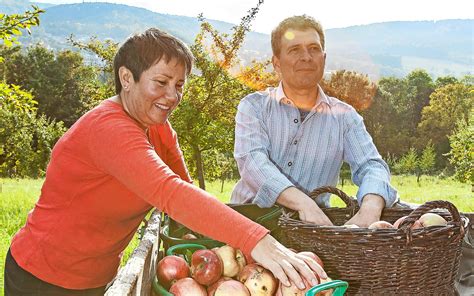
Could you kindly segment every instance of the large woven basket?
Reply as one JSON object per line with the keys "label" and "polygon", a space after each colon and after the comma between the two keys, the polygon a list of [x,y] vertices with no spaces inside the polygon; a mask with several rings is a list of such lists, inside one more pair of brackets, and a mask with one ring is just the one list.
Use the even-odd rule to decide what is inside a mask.
{"label": "large woven basket", "polygon": [[[323,260],[325,269],[330,277],[349,282],[348,295],[456,295],[454,288],[454,281],[458,269],[461,252],[461,244],[468,219],[462,218],[454,205],[446,201],[431,201],[422,205],[415,210],[397,207],[384,209],[381,219],[392,223],[402,216],[409,215],[398,229],[347,228],[338,226],[320,226],[298,220],[297,214],[293,212],[284,212],[279,219],[282,235],[286,245],[299,251],[307,250],[315,252]],[[358,210],[357,201],[334,187],[323,187],[315,190],[309,195],[313,198],[327,192],[338,195],[346,204],[347,208],[328,208],[323,210],[335,225],[344,225]],[[412,230],[410,226],[425,212],[436,212],[448,220],[448,226],[432,226]]]}

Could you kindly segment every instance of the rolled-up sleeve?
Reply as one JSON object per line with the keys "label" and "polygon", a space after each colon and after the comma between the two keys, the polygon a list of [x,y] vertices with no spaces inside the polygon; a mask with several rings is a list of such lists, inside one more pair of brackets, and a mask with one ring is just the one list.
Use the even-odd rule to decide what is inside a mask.
{"label": "rolled-up sleeve", "polygon": [[352,180],[359,188],[357,194],[357,198],[360,205],[364,196],[368,194],[376,194],[382,196],[385,201],[386,207],[391,207],[397,200],[397,190],[390,185],[390,172],[388,167],[379,154],[369,134],[366,129],[361,116],[353,109],[344,114],[344,161],[350,164],[352,175]]}
{"label": "rolled-up sleeve", "polygon": [[[269,135],[262,118],[261,107],[258,100],[249,100],[246,98],[239,103],[236,119],[235,140],[234,158],[235,156],[241,177],[241,182],[245,183],[246,192],[239,192],[238,187],[233,193],[233,199],[235,199],[235,195],[254,194],[252,202],[261,207],[271,207],[276,201],[281,192],[294,185],[288,179],[271,160],[269,154],[270,144]],[[247,197],[237,196],[236,199],[245,199]]]}

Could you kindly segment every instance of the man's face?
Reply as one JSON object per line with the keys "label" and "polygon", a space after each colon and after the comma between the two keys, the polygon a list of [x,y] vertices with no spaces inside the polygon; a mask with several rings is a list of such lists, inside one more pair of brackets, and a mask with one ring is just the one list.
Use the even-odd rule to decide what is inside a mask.
{"label": "man's face", "polygon": [[279,56],[273,56],[272,61],[275,69],[281,76],[284,86],[295,90],[299,90],[315,88],[323,76],[326,55],[322,48],[320,38],[316,30],[310,29],[302,31],[290,29],[282,36],[281,44],[281,48]]}

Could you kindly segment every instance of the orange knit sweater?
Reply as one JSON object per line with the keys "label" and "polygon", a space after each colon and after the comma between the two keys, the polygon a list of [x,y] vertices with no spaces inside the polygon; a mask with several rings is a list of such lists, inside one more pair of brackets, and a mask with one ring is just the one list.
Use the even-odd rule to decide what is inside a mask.
{"label": "orange knit sweater", "polygon": [[119,104],[106,100],[81,118],[67,131],[54,147],[39,200],[29,215],[25,225],[12,240],[11,253],[20,266],[42,280],[68,289],[83,289],[103,286],[113,279],[118,269],[122,252],[126,247],[146,214],[153,206],[167,213],[175,220],[200,233],[239,248],[247,255],[268,230],[237,213],[204,191],[192,185],[179,148],[176,135],[169,123],[150,127],[148,135],[125,113]]}

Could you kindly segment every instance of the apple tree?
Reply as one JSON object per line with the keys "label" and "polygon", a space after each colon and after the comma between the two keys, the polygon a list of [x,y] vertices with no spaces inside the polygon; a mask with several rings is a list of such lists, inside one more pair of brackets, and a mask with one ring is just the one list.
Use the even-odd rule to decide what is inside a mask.
{"label": "apple tree", "polygon": [[18,36],[20,36],[24,33],[20,30],[25,29],[30,35],[31,33],[30,27],[37,26],[40,24],[39,14],[44,13],[44,10],[40,9],[36,6],[32,5],[33,11],[28,10],[22,14],[12,14],[8,15],[6,14],[0,13],[0,40],[3,40],[4,46],[9,47],[15,44],[19,44],[18,40]]}
{"label": "apple tree", "polygon": [[44,116],[37,116],[37,103],[31,94],[23,90],[18,86],[0,83],[0,176],[5,177],[39,177],[43,176],[48,162],[51,150],[55,143],[65,131],[62,123],[51,121]]}
{"label": "apple tree", "polygon": [[200,15],[199,19],[201,23],[201,29],[191,47],[191,51],[195,57],[195,72],[189,77],[182,101],[171,118],[173,126],[177,131],[187,163],[193,175],[197,177],[200,187],[205,189],[205,178],[206,174],[205,169],[220,171],[217,154],[226,155],[231,159],[230,155],[225,153],[233,150],[234,136],[234,118],[239,100],[253,90],[231,74],[231,70],[239,65],[238,53],[243,43],[245,36],[263,1],[260,1],[256,7],[251,9],[248,14],[242,18],[240,23],[232,28],[232,33],[221,33],[216,30]]}

